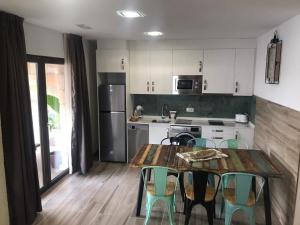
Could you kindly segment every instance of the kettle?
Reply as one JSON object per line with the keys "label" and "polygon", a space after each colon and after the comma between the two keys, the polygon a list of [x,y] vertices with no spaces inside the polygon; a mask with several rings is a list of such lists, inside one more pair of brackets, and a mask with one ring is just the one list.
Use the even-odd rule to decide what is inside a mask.
{"label": "kettle", "polygon": [[235,122],[240,123],[248,123],[249,118],[248,115],[249,114],[236,114],[235,117]]}

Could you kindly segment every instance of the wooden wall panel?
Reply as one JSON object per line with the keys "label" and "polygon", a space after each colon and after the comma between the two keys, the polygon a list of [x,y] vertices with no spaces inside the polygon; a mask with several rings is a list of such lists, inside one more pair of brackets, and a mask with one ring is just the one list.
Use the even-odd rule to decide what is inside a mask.
{"label": "wooden wall panel", "polygon": [[281,170],[283,174],[282,179],[272,179],[270,182],[270,186],[272,206],[272,211],[279,220],[282,225],[292,225],[293,223],[294,214],[297,190],[297,183],[299,167],[300,145],[300,112],[288,108],[271,102],[257,97],[256,106],[255,132],[254,137],[254,144],[255,148],[261,149],[266,152]]}

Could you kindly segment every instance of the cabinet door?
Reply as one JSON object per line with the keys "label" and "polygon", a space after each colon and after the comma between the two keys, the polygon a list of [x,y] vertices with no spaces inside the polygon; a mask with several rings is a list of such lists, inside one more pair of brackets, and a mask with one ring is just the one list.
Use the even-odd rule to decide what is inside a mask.
{"label": "cabinet door", "polygon": [[150,123],[149,126],[149,143],[152,144],[160,144],[162,140],[163,139],[167,137],[168,135],[169,128],[169,124],[155,123]]}
{"label": "cabinet door", "polygon": [[240,128],[235,128],[235,138],[244,142],[248,145],[249,149],[251,149],[253,148],[254,136],[254,129],[251,127],[242,127]]}
{"label": "cabinet door", "polygon": [[203,51],[201,50],[174,50],[173,53],[173,75],[202,75],[203,73]]}
{"label": "cabinet door", "polygon": [[128,64],[128,51],[124,50],[97,50],[97,71],[100,72],[125,72]]}
{"label": "cabinet door", "polygon": [[170,50],[158,50],[156,51],[151,51],[150,54],[150,67],[151,85],[151,93],[154,94],[171,94],[172,92],[172,51]]}
{"label": "cabinet door", "polygon": [[150,94],[150,81],[149,60],[149,52],[145,50],[135,50],[130,52],[130,90],[131,94]]}
{"label": "cabinet door", "polygon": [[203,81],[203,93],[216,93],[233,94],[233,83],[234,73],[235,53],[235,49],[219,49],[217,50],[204,50],[204,54]]}
{"label": "cabinet door", "polygon": [[236,49],[235,71],[234,88],[234,95],[241,96],[252,96],[253,94],[253,87],[255,56],[255,49]]}

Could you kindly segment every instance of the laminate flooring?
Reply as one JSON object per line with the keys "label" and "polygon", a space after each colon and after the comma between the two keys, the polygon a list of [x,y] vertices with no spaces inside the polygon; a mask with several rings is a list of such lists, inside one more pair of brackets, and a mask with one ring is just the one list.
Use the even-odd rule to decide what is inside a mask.
{"label": "laminate flooring", "polygon": [[[102,163],[96,162],[87,176],[75,174],[67,176],[54,186],[42,196],[43,211],[39,213],[34,225],[143,225],[145,217],[145,196],[143,199],[141,217],[135,217],[135,208],[139,178],[139,169],[131,168],[126,164],[110,163]],[[167,213],[162,203],[158,203],[153,209],[151,217],[150,225],[162,225],[169,224],[168,221]],[[198,205],[193,208],[190,225],[194,225],[199,224],[204,225],[208,225],[205,209]],[[184,224],[183,204],[178,189],[177,194],[177,204],[175,218],[176,225]],[[261,200],[256,210],[256,224],[264,224],[264,208]],[[238,225],[248,224],[247,217],[241,212],[237,212],[234,216],[232,224],[240,224]],[[215,219],[213,224],[218,225],[224,224],[224,219]],[[273,225],[278,225],[276,218],[273,218]],[[219,205],[217,205],[217,216],[219,213]],[[217,201],[220,202],[220,195]]]}

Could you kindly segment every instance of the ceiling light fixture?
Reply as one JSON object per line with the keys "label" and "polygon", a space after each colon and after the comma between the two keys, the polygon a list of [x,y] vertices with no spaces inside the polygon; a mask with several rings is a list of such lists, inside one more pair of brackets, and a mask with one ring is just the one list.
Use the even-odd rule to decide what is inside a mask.
{"label": "ceiling light fixture", "polygon": [[118,10],[117,13],[119,16],[127,18],[133,18],[144,17],[145,15],[145,14],[139,11],[133,10]]}
{"label": "ceiling light fixture", "polygon": [[164,34],[162,32],[158,31],[151,31],[147,32],[144,32],[145,35],[150,36],[156,37],[157,36],[161,36]]}
{"label": "ceiling light fixture", "polygon": [[89,30],[93,28],[85,24],[76,24],[76,26],[82,29]]}

